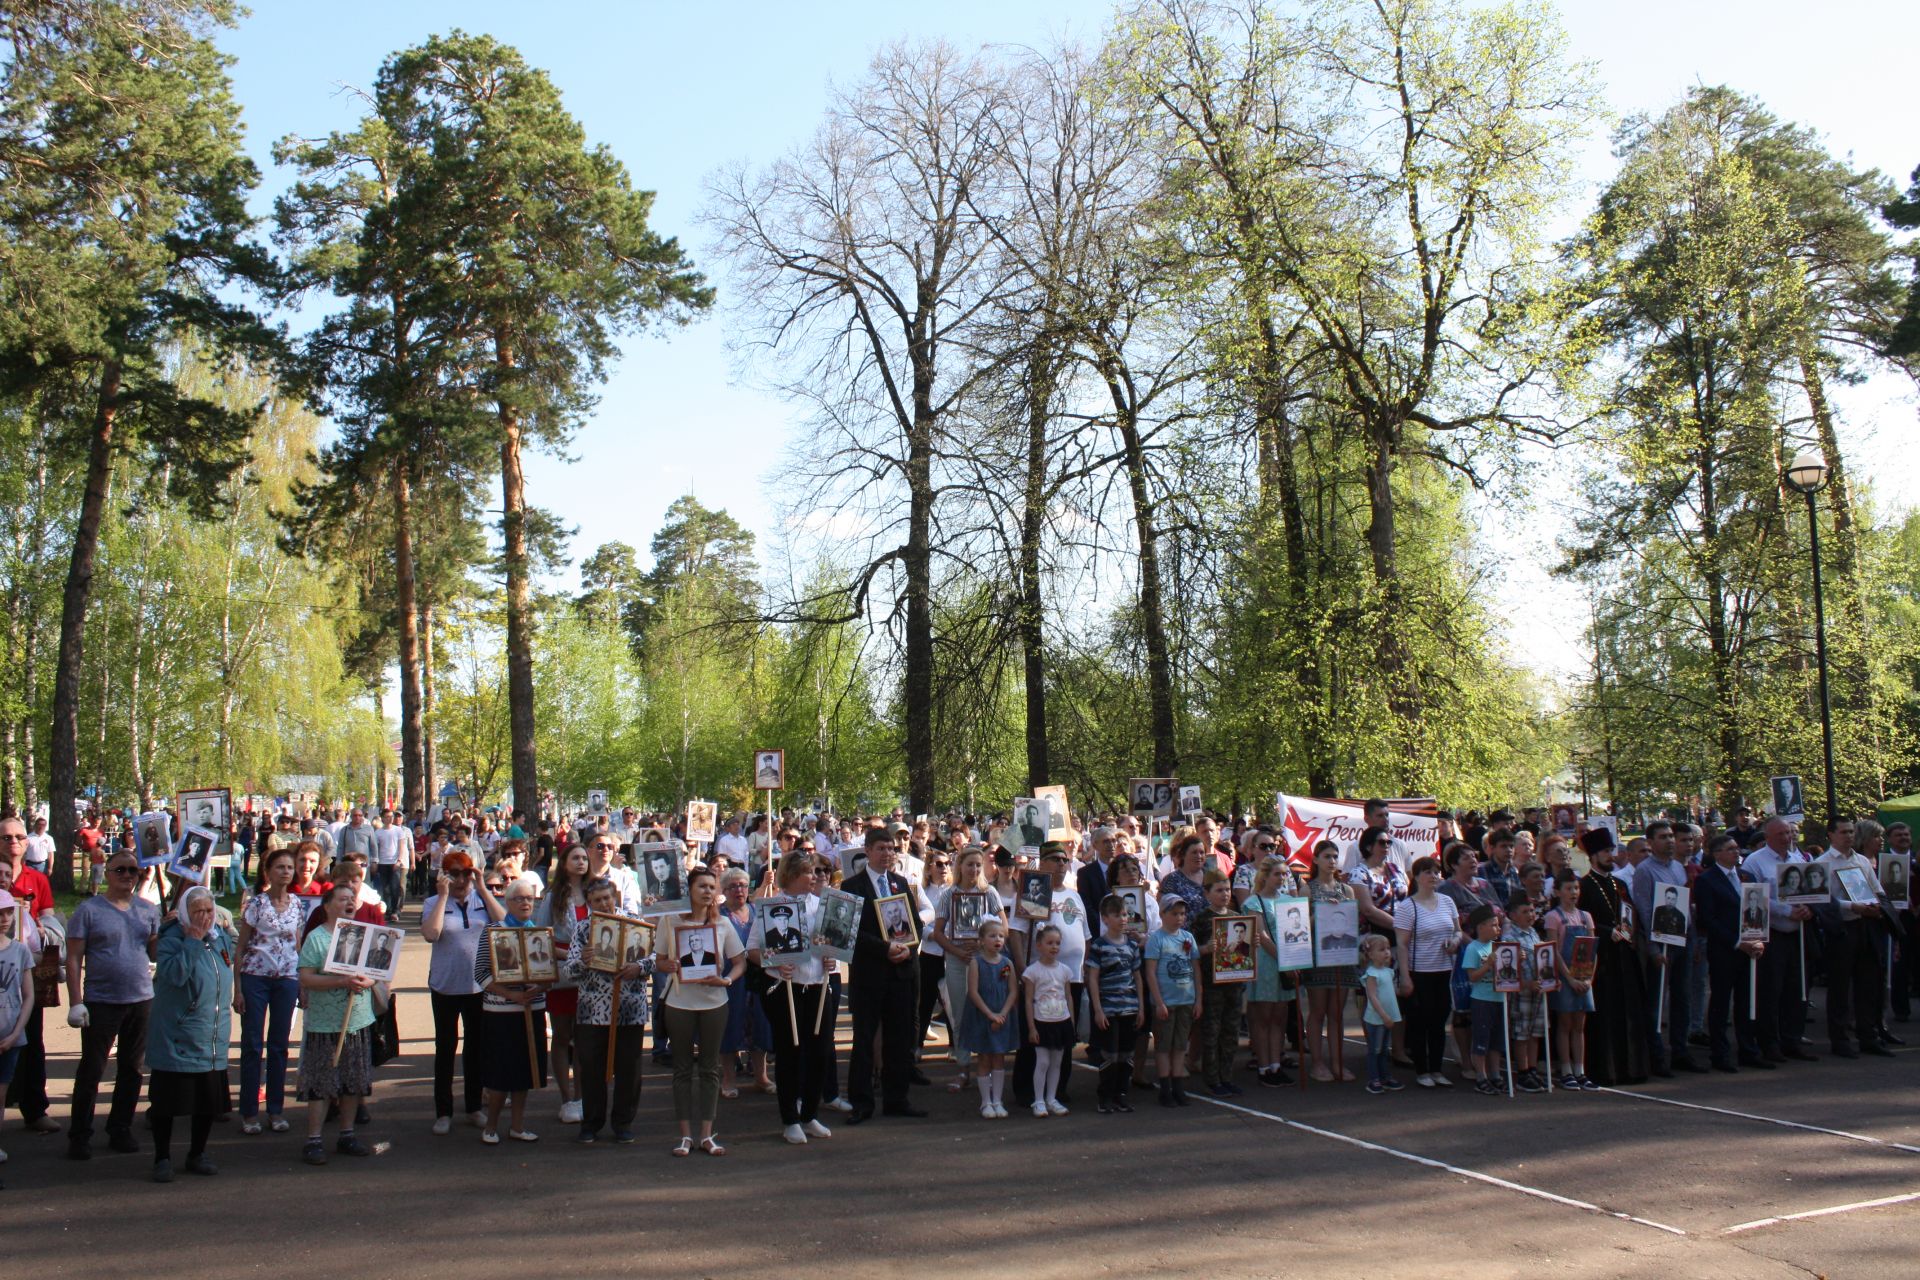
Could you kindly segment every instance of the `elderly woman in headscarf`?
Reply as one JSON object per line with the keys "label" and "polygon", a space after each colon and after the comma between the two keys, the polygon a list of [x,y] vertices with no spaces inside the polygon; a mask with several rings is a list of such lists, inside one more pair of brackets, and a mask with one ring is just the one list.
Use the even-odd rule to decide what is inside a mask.
{"label": "elderly woman in headscarf", "polygon": [[159,932],[146,1056],[151,1073],[149,1093],[155,1154],[153,1180],[172,1182],[171,1140],[176,1117],[190,1117],[190,1138],[184,1166],[187,1172],[212,1176],[218,1168],[204,1155],[214,1119],[225,1107],[226,1066],[229,1053],[233,991],[233,939],[217,924],[215,897],[204,887],[194,886],[181,893],[174,912]]}

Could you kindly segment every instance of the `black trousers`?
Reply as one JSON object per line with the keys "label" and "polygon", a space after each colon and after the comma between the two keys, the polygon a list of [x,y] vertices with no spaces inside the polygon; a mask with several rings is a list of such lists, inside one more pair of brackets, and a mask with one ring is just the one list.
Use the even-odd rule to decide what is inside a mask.
{"label": "black trousers", "polygon": [[1827,962],[1828,995],[1827,1014],[1830,1041],[1837,1047],[1847,1043],[1849,1029],[1863,1044],[1871,1041],[1880,1022],[1884,988],[1881,950],[1884,944],[1879,926],[1865,919],[1849,919],[1840,931],[1828,935]]}
{"label": "black trousers", "polygon": [[874,1105],[875,1068],[873,1043],[876,1033],[880,1039],[880,1100],[885,1107],[906,1104],[912,1071],[920,969],[916,957],[905,962],[888,966],[884,972],[870,973],[854,982],[850,995],[853,1040],[848,1071],[847,1098],[856,1108]]}
{"label": "black trousers", "polygon": [[28,1018],[25,1029],[25,1039],[16,1063],[14,1078],[6,1090],[5,1105],[19,1111],[27,1122],[32,1122],[47,1114],[50,1108],[47,1085],[44,1021],[45,1006],[36,1004]]}
{"label": "black trousers", "polygon": [[89,1025],[82,1029],[81,1057],[75,1075],[69,1139],[85,1143],[92,1135],[97,1096],[109,1050],[116,1048],[116,1073],[106,1128],[110,1132],[130,1132],[139,1100],[151,1000],[125,1004],[88,1003]]}
{"label": "black trousers", "polygon": [[[1754,971],[1754,961],[1737,950],[1708,944],[1706,953],[1709,973],[1709,993],[1706,1028],[1709,1036],[1711,1060],[1716,1063],[1732,1063],[1736,1049],[1743,1056],[1758,1055],[1759,1047],[1754,1020],[1749,1017],[1750,982]],[[1728,1034],[1728,1014],[1732,1016],[1732,1041]]]}
{"label": "black trousers", "polygon": [[1778,1055],[1803,1043],[1805,1028],[1805,1007],[1802,997],[1802,934],[1793,932],[1772,931],[1760,963],[1760,989],[1758,997],[1758,1016],[1753,1030],[1761,1053]]}
{"label": "black trousers", "polygon": [[1408,1030],[1405,1043],[1416,1074],[1431,1075],[1443,1073],[1447,1033],[1451,1015],[1451,973],[1443,970],[1436,972],[1411,972],[1413,989],[1406,1008]]}
{"label": "black trousers", "polygon": [[[915,1056],[917,1060],[925,1044],[934,1011],[938,1008],[945,977],[945,956],[929,956],[923,953],[918,956],[919,974],[919,999],[917,1015],[918,1038],[915,1043]],[[950,1027],[948,1031],[950,1040],[957,1037],[957,1029]]]}
{"label": "black trousers", "polygon": [[450,1117],[453,1113],[453,1075],[456,1046],[460,1052],[465,1114],[484,1110],[483,1086],[484,1034],[482,1027],[483,998],[480,994],[454,995],[431,992],[431,1005],[435,1030],[434,1093],[436,1117]]}
{"label": "black trousers", "polygon": [[833,1050],[837,1033],[838,1018],[843,1001],[843,979],[836,969],[827,982],[826,1006],[820,1017],[821,1033],[828,1047],[822,1084],[822,1101],[833,1101],[841,1097],[838,1059]]}
{"label": "black trousers", "polygon": [[[574,1037],[576,1081],[582,1106],[582,1129],[597,1133],[609,1120],[609,1090],[606,1077],[609,1028],[575,1022]],[[642,1090],[641,1060],[647,1029],[640,1025],[622,1026],[614,1039],[614,1068],[611,1092],[611,1119],[613,1130],[632,1130]]]}
{"label": "black trousers", "polygon": [[1894,960],[1889,976],[1891,1006],[1896,1016],[1903,1021],[1911,1015],[1911,996],[1914,986],[1916,970],[1914,962],[1915,915],[1910,909],[1900,913],[1901,922],[1905,930],[1905,940],[1897,940],[1894,945]]}
{"label": "black trousers", "polygon": [[[1033,1089],[1035,1054],[1025,1017],[1026,1002],[1023,995],[1015,1000],[1020,1019],[1020,1038],[1011,1078],[1014,1102],[1021,1106],[1031,1106],[1034,1100]],[[1073,1067],[1073,1045],[1068,1045],[1065,1050],[1060,1077],[1054,1099],[1062,1105],[1068,1105]],[[1070,1007],[1076,1011],[1080,1008],[1085,984],[1072,983],[1069,995]]]}
{"label": "black trousers", "polygon": [[[761,1002],[773,1031],[772,1047],[777,1098],[783,1127],[815,1121],[832,1061],[833,1028],[820,1004],[829,996],[824,984],[792,986],[794,1017],[789,1020],[786,990],[777,988]],[[816,1012],[820,1015],[820,1030],[814,1031]]]}
{"label": "black trousers", "polygon": [[[1103,1030],[1095,1023],[1090,1026],[1090,1046],[1100,1052],[1100,1068],[1097,1096],[1102,1099],[1124,1098],[1129,1090],[1133,1068],[1136,1042],[1140,1032],[1137,1012],[1108,1014],[1108,1026]],[[1063,1076],[1071,1067],[1063,1067]]]}

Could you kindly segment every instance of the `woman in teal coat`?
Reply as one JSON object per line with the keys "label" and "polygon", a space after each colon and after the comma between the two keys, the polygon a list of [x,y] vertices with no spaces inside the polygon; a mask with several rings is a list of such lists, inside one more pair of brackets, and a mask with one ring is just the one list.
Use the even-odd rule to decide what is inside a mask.
{"label": "woman in teal coat", "polygon": [[172,1182],[171,1139],[175,1117],[190,1117],[190,1144],[184,1165],[188,1172],[212,1176],[218,1168],[204,1155],[215,1117],[223,1109],[233,996],[233,944],[230,936],[216,925],[214,897],[205,887],[187,888],[159,935],[147,1048],[155,1157],[153,1180]]}

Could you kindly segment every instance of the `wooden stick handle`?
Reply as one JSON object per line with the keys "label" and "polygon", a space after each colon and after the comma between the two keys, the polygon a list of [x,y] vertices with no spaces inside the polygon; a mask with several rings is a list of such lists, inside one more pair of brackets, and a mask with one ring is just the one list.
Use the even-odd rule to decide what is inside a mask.
{"label": "wooden stick handle", "polygon": [[341,1060],[345,1040],[352,1018],[354,1000],[357,996],[357,992],[349,990],[348,997],[337,1040],[332,1065],[337,1069]]}
{"label": "wooden stick handle", "polygon": [[611,1084],[615,1074],[615,1055],[621,1008],[621,979],[617,971],[613,976],[609,1031],[607,1041],[605,1070],[604,1074],[605,1082]]}
{"label": "wooden stick handle", "polygon": [[537,1047],[534,1040],[535,1030],[530,1007],[522,1005],[523,1021],[526,1033],[529,1058],[530,1076],[530,1088],[538,1088],[540,1084]]}
{"label": "wooden stick handle", "polygon": [[790,1032],[794,1047],[798,1047],[800,1042],[797,1027],[797,1016],[793,994],[793,987],[790,980],[783,983],[788,1011]]}
{"label": "wooden stick handle", "polygon": [[813,1033],[817,1036],[820,1032],[828,988],[827,977],[824,973],[816,1006],[816,1013],[813,1025]]}

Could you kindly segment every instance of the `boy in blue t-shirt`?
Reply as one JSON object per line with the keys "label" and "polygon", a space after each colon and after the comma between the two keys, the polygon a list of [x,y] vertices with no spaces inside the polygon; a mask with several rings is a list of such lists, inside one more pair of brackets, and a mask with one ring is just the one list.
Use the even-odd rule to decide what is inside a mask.
{"label": "boy in blue t-shirt", "polygon": [[1504,1040],[1503,1025],[1503,997],[1495,988],[1493,973],[1495,962],[1494,948],[1501,922],[1491,906],[1481,905],[1469,913],[1466,929],[1472,938],[1463,951],[1463,965],[1471,982],[1472,1063],[1480,1078],[1475,1087],[1482,1095],[1494,1096],[1503,1092],[1496,1083]]}
{"label": "boy in blue t-shirt", "polygon": [[1102,1053],[1097,1108],[1101,1114],[1133,1112],[1126,1098],[1133,1069],[1136,1035],[1145,1020],[1141,987],[1142,953],[1139,945],[1126,935],[1126,903],[1118,895],[1108,894],[1099,905],[1103,933],[1088,943],[1085,976],[1093,1027],[1091,1042]]}
{"label": "boy in blue t-shirt", "polygon": [[1185,928],[1187,905],[1180,897],[1169,894],[1161,904],[1162,926],[1149,936],[1145,951],[1145,975],[1154,1006],[1153,1039],[1161,1106],[1190,1106],[1182,1085],[1187,1073],[1187,1047],[1195,1017],[1196,995],[1194,969],[1198,943]]}

